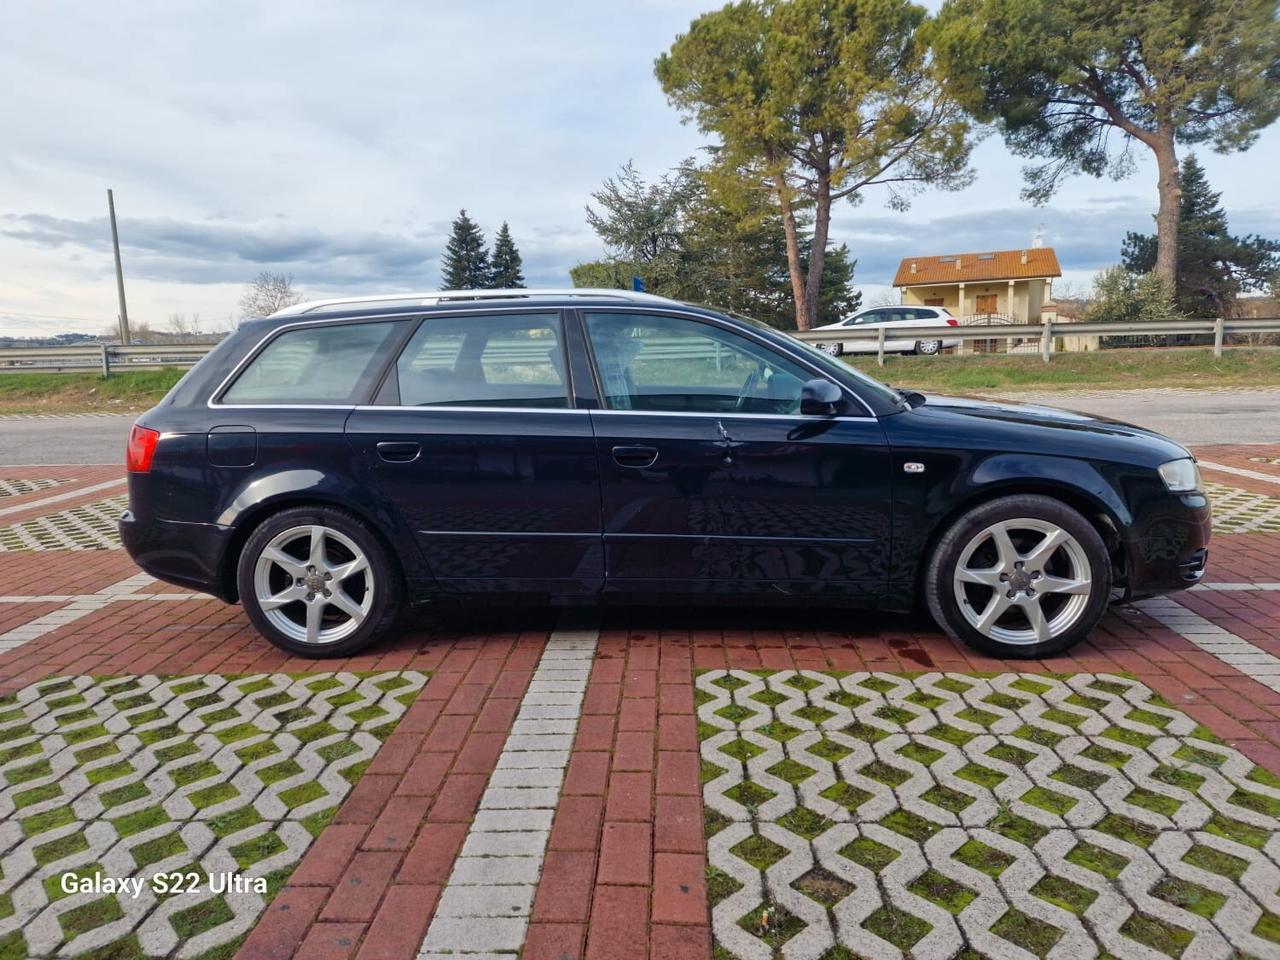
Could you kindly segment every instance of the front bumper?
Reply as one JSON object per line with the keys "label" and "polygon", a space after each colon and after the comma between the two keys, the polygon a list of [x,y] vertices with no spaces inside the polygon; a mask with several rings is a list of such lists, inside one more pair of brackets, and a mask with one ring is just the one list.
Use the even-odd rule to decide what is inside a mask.
{"label": "front bumper", "polygon": [[1164,496],[1136,519],[1126,545],[1125,599],[1139,599],[1189,588],[1202,580],[1208,562],[1212,520],[1209,501],[1203,493]]}
{"label": "front bumper", "polygon": [[123,546],[142,570],[158,579],[219,597],[231,603],[234,597],[220,575],[222,563],[231,535],[231,529],[214,524],[183,522],[155,518],[141,519],[130,510],[121,515],[118,527]]}

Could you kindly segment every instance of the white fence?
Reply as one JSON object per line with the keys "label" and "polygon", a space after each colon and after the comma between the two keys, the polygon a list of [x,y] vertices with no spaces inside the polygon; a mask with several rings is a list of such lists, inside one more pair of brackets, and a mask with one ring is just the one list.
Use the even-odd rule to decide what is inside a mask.
{"label": "white fence", "polygon": [[[862,341],[876,343],[879,362],[883,364],[885,338],[921,340],[940,339],[969,341],[1006,339],[1039,340],[1042,360],[1050,362],[1056,337],[1093,336],[1117,337],[1138,336],[1197,335],[1212,337],[1215,356],[1220,355],[1226,335],[1280,333],[1280,318],[1193,320],[1158,323],[1116,323],[1048,322],[1036,324],[1014,324],[912,327],[901,330],[845,328],[799,332],[791,335],[810,343]],[[210,343],[121,346],[100,344],[28,348],[0,348],[0,373],[98,371],[105,375],[121,370],[192,366],[216,345]],[[645,343],[645,359],[692,359],[708,356],[709,342],[701,339],[690,342],[681,338],[654,338]],[[545,357],[548,349],[545,343],[529,340],[502,345],[497,361],[520,362]]]}

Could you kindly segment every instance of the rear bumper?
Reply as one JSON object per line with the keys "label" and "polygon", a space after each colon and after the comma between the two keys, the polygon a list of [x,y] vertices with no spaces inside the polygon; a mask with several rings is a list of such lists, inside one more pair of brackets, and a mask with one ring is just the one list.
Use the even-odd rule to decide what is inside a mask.
{"label": "rear bumper", "polygon": [[232,598],[220,575],[224,555],[231,536],[231,529],[214,524],[183,522],[153,518],[144,520],[127,510],[119,519],[118,528],[123,546],[142,570],[158,579],[216,596],[231,603]]}
{"label": "rear bumper", "polygon": [[1125,599],[1137,599],[1186,589],[1201,581],[1207,567],[1211,529],[1211,510],[1207,499],[1202,493],[1165,497],[1157,509],[1151,510],[1134,528],[1127,547],[1128,566]]}

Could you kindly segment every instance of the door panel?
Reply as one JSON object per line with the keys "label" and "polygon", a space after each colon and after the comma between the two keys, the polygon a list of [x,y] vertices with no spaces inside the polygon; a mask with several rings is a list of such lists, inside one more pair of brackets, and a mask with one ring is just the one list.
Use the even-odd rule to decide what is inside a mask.
{"label": "door panel", "polygon": [[346,432],[372,483],[398,510],[440,589],[462,592],[520,590],[574,594],[598,591],[603,575],[598,477],[594,439],[586,412],[492,411],[432,408],[416,409],[362,407],[351,413]]}
{"label": "door panel", "polygon": [[[860,595],[878,593],[887,578],[891,503],[888,446],[876,419],[746,416],[652,415],[592,412],[600,458],[608,590],[711,591],[750,590]],[[654,448],[658,453],[648,467],[622,465],[611,454],[616,447],[638,445]]]}
{"label": "door panel", "polygon": [[601,366],[607,410],[591,412],[600,466],[607,591],[799,592],[856,595],[879,592],[885,582],[890,541],[890,483],[888,449],[882,428],[874,418],[800,416],[799,387],[815,375],[797,362],[733,330],[702,321],[627,311],[585,315],[590,341]]}

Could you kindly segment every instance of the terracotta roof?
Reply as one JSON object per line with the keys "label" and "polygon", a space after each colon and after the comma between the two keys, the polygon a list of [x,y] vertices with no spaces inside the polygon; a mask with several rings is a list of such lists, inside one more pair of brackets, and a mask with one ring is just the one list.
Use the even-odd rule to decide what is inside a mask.
{"label": "terracotta roof", "polygon": [[1024,250],[1000,251],[906,258],[901,261],[893,282],[894,287],[909,285],[993,281],[1039,277],[1057,277],[1062,273],[1053,248],[1030,247]]}

